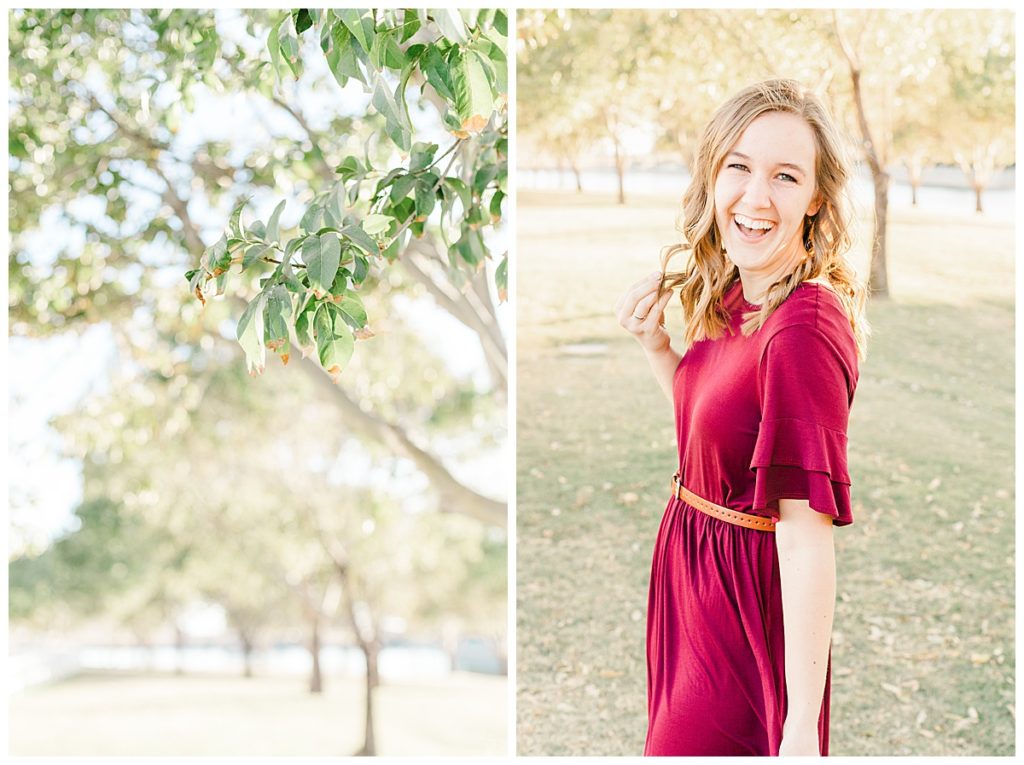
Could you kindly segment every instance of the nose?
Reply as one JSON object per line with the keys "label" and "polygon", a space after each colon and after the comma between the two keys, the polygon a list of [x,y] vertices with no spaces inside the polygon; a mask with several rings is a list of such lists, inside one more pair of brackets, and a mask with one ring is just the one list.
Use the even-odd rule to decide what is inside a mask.
{"label": "nose", "polygon": [[744,186],[741,200],[744,206],[754,209],[765,209],[771,206],[768,179],[760,175],[752,173],[748,178]]}

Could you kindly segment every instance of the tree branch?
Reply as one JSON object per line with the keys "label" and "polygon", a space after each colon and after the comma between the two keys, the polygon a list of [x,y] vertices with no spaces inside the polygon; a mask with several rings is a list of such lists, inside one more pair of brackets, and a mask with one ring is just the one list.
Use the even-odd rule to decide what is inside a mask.
{"label": "tree branch", "polygon": [[[341,386],[334,383],[326,371],[312,358],[303,358],[299,366],[332,403],[337,406],[352,430],[390,449],[393,453],[410,459],[427,478],[431,485],[440,495],[441,512],[453,512],[466,515],[486,524],[507,528],[507,505],[478,493],[463,484],[453,476],[438,458],[416,445],[401,426],[362,408]],[[241,310],[247,305],[243,297],[234,294],[230,300]],[[216,333],[216,339],[238,351],[237,343]]]}
{"label": "tree branch", "polygon": [[302,359],[301,367],[342,412],[346,422],[355,430],[385,446],[395,453],[409,458],[428,479],[433,487],[439,492],[442,511],[456,512],[467,515],[489,525],[507,527],[507,508],[505,503],[483,496],[459,482],[438,459],[415,444],[401,427],[365,410],[347,394],[345,390],[332,382],[328,374],[312,358]]}

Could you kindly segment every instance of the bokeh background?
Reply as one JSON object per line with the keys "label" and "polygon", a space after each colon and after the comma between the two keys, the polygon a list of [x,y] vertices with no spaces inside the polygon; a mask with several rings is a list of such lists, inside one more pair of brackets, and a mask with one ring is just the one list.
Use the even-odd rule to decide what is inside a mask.
{"label": "bokeh background", "polygon": [[[234,326],[256,281],[200,304],[182,276],[223,232],[236,201],[251,195],[248,213],[265,218],[282,198],[281,230],[293,230],[313,196],[336,180],[334,168],[348,154],[388,168],[407,161],[382,135],[385,123],[358,82],[341,87],[309,34],[294,43],[298,78],[276,76],[266,42],[282,11],[85,10],[10,11],[9,302],[9,728],[12,755],[189,755],[504,754],[507,742],[507,605],[505,305],[498,304],[492,261],[475,273],[450,268],[435,215],[425,236],[391,268],[372,267],[363,295],[376,337],[361,342],[336,386],[311,357],[271,362],[262,377],[249,378]],[[413,77],[406,92],[417,140],[451,144],[436,107]],[[492,252],[505,250],[501,226],[486,231]],[[453,36],[463,29],[455,11],[441,19]]]}
{"label": "bokeh background", "polygon": [[[833,638],[831,755],[1010,755],[1014,753],[1014,85],[1014,18],[1008,11],[526,10],[519,12],[517,62],[518,208],[517,371],[517,741],[520,755],[627,755],[641,752],[646,728],[645,614],[651,550],[676,462],[672,411],[652,378],[641,352],[616,322],[612,307],[626,287],[659,267],[660,248],[681,238],[674,226],[699,131],[719,104],[742,86],[772,76],[791,76],[816,89],[832,108],[856,160],[853,266],[873,286],[867,314],[874,330],[852,411],[849,436],[855,524],[837,533],[838,594]],[[678,309],[669,308],[668,328],[682,331]]]}

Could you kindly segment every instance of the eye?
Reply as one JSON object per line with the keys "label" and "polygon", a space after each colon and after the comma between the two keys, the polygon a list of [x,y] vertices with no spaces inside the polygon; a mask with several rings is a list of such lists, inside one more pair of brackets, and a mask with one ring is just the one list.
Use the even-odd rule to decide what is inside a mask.
{"label": "eye", "polygon": [[734,163],[727,166],[729,169],[734,168],[742,170],[746,170],[748,169],[745,165],[737,163]]}
{"label": "eye", "polygon": [[780,172],[779,177],[786,179],[791,182],[795,183],[798,181],[794,177],[786,173],[781,173]]}

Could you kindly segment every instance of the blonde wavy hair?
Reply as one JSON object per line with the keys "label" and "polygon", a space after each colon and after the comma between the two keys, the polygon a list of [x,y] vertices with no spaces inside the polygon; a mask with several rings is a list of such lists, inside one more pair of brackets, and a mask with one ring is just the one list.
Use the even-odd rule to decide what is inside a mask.
{"label": "blonde wavy hair", "polygon": [[[691,181],[684,195],[677,227],[686,241],[663,249],[661,291],[679,287],[686,328],[683,339],[687,347],[700,340],[720,337],[729,325],[722,304],[724,295],[739,275],[738,269],[727,258],[715,219],[714,186],[722,161],[750,123],[766,112],[786,112],[801,116],[814,132],[816,149],[815,173],[817,194],[822,203],[814,216],[804,216],[803,239],[807,257],[789,274],[769,286],[759,311],[745,312],[741,331],[745,336],[756,332],[802,281],[821,277],[832,288],[848,315],[860,359],[865,358],[870,327],[865,316],[867,291],[844,256],[850,247],[847,190],[850,168],[839,133],[828,111],[817,96],[792,79],[772,79],[749,86],[718,107],[701,136]],[[668,261],[676,254],[689,251],[690,255],[682,272],[667,272]]]}

